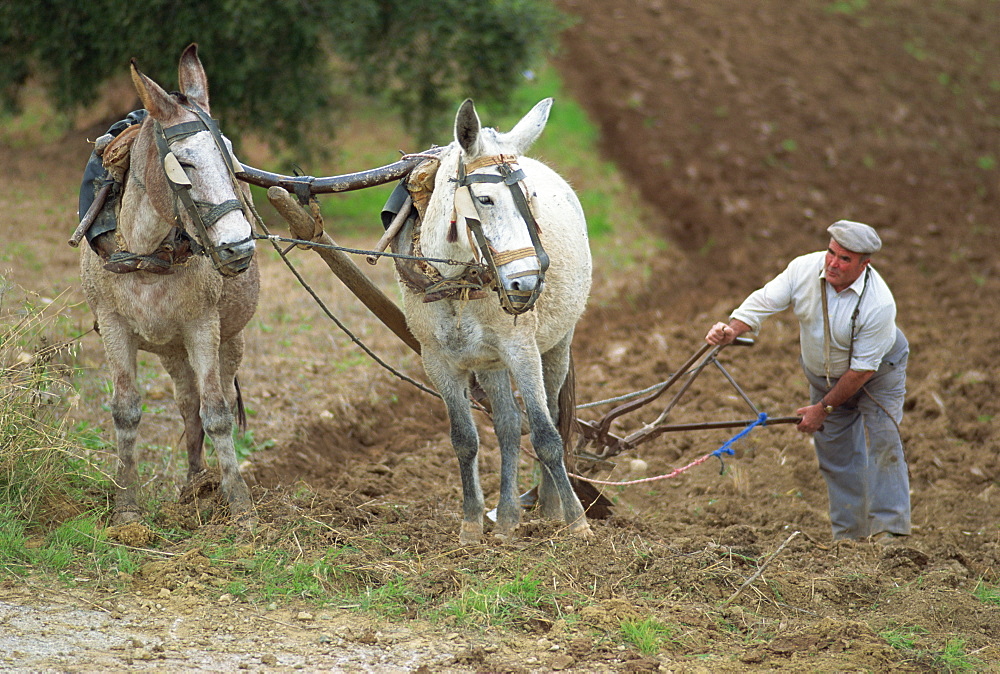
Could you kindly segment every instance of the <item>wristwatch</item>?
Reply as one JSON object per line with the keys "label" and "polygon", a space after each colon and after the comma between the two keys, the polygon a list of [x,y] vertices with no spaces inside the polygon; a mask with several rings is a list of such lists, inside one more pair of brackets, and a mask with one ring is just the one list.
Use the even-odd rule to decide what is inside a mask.
{"label": "wristwatch", "polygon": [[827,415],[834,413],[835,407],[830,405],[824,405],[823,409]]}

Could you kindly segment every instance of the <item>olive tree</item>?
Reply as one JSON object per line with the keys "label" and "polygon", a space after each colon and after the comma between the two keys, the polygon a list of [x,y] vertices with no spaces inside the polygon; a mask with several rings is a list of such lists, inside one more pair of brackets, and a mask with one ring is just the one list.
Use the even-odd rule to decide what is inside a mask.
{"label": "olive tree", "polygon": [[43,3],[0,2],[0,106],[16,111],[24,85],[31,78],[42,83],[50,99],[64,111],[93,101],[103,81],[125,74],[130,57],[135,57],[142,71],[170,83],[179,53],[189,42],[197,42],[213,88],[213,112],[225,119],[227,130],[252,130],[294,146],[305,147],[304,136],[311,125],[334,118],[352,92],[362,93],[394,108],[421,142],[428,142],[444,116],[452,113],[461,100],[469,96],[503,105],[523,71],[535,65],[553,43],[561,18],[549,0],[280,0],[147,0],[128,2],[121,0],[49,0]]}

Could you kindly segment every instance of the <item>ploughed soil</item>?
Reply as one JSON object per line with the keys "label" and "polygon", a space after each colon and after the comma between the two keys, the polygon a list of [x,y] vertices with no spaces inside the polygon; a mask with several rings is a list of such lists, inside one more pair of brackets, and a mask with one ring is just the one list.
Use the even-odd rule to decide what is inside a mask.
{"label": "ploughed soil", "polygon": [[[262,524],[245,546],[286,545],[297,560],[313,560],[345,545],[351,582],[381,589],[400,577],[444,598],[498,570],[511,569],[563,593],[564,601],[520,611],[509,630],[432,622],[413,606],[395,622],[363,618],[356,606],[273,605],[225,593],[231,582],[199,552],[119,531],[122,541],[158,552],[116,592],[92,578],[62,589],[15,577],[0,584],[0,620],[8,647],[2,666],[75,671],[131,666],[139,669],[287,668],[398,671],[930,671],[962,667],[995,672],[1000,655],[1000,499],[998,338],[1000,171],[1000,13],[994,0],[954,3],[742,2],[560,0],[560,7],[580,20],[565,32],[557,62],[567,87],[600,127],[602,149],[646,205],[641,229],[663,242],[658,253],[635,263],[616,254],[614,237],[595,239],[595,290],[574,342],[578,403],[603,400],[665,381],[699,348],[704,331],[797,255],[826,246],[825,226],[844,217],[877,226],[886,245],[874,262],[896,293],[899,322],[911,343],[904,437],[911,478],[914,534],[897,545],[831,544],[825,490],[809,438],[788,425],[757,428],[735,443],[736,457],[711,458],[670,478],[603,489],[614,505],[610,517],[593,520],[594,540],[577,541],[529,511],[517,541],[458,547],[460,484],[441,402],[386,372],[327,320],[271,250],[262,249],[262,295],[240,377],[259,449],[244,462]],[[26,289],[79,302],[75,253],[64,242],[75,223],[75,190],[91,139],[107,126],[105,118],[56,142],[3,149],[3,275]],[[753,403],[771,416],[788,416],[807,401],[793,317],[781,314],[767,323],[755,347],[722,351],[719,359]],[[166,376],[147,358],[142,436],[151,466],[147,488],[169,494],[159,522],[211,535],[223,522],[210,505],[175,499],[183,461],[163,448],[177,446],[181,428]],[[586,477],[615,481],[662,476],[712,453],[737,432],[726,429],[666,433],[604,462],[589,459],[600,447],[582,446],[575,470]],[[384,360],[421,381],[420,361],[365,312],[313,254],[297,250],[292,257],[334,312]],[[736,389],[710,366],[678,400],[669,417],[679,423],[753,418]],[[99,376],[82,383],[71,416],[112,430]],[[621,635],[620,623],[651,618],[669,628],[660,651],[645,655]],[[499,461],[487,418],[480,416],[482,481],[489,503],[496,503]],[[611,430],[622,437],[655,420],[672,396],[620,418]],[[91,333],[76,343],[79,364],[102,367],[100,341]],[[391,269],[383,263],[365,270],[392,293]],[[521,471],[524,490],[534,484],[534,466],[525,454]],[[84,306],[65,310],[82,328],[91,321]],[[579,418],[594,421],[611,406],[580,409]]]}

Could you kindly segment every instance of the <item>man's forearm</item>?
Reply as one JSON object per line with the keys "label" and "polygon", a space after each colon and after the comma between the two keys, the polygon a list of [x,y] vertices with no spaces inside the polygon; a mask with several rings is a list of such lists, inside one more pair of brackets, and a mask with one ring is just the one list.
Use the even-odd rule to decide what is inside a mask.
{"label": "man's forearm", "polygon": [[862,371],[848,370],[839,379],[833,388],[821,399],[820,403],[824,406],[837,407],[845,402],[858,392],[873,375],[874,371]]}

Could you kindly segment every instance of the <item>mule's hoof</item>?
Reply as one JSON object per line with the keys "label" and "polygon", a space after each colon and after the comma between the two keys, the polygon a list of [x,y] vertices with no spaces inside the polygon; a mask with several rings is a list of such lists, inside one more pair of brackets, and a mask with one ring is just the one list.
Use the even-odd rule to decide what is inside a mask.
{"label": "mule's hoof", "polygon": [[592,540],[595,535],[588,522],[584,520],[582,521],[578,521],[568,527],[571,535],[587,540]]}
{"label": "mule's hoof", "polygon": [[136,508],[124,508],[119,510],[117,509],[113,512],[111,520],[111,526],[116,527],[142,520],[142,512]]}
{"label": "mule's hoof", "polygon": [[463,521],[461,528],[459,540],[461,545],[478,545],[482,543],[483,529],[482,525],[477,526],[473,524]]}
{"label": "mule's hoof", "polygon": [[515,531],[517,526],[503,527],[497,526],[492,533],[495,538],[503,542],[508,542],[513,541],[516,537]]}
{"label": "mule's hoof", "polygon": [[259,520],[255,513],[251,511],[246,511],[244,512],[235,514],[232,518],[233,523],[245,530],[252,531],[256,528],[259,523]]}
{"label": "mule's hoof", "polygon": [[255,509],[253,501],[246,489],[242,489],[227,493],[227,503],[228,509],[231,519],[236,520],[255,515]]}

